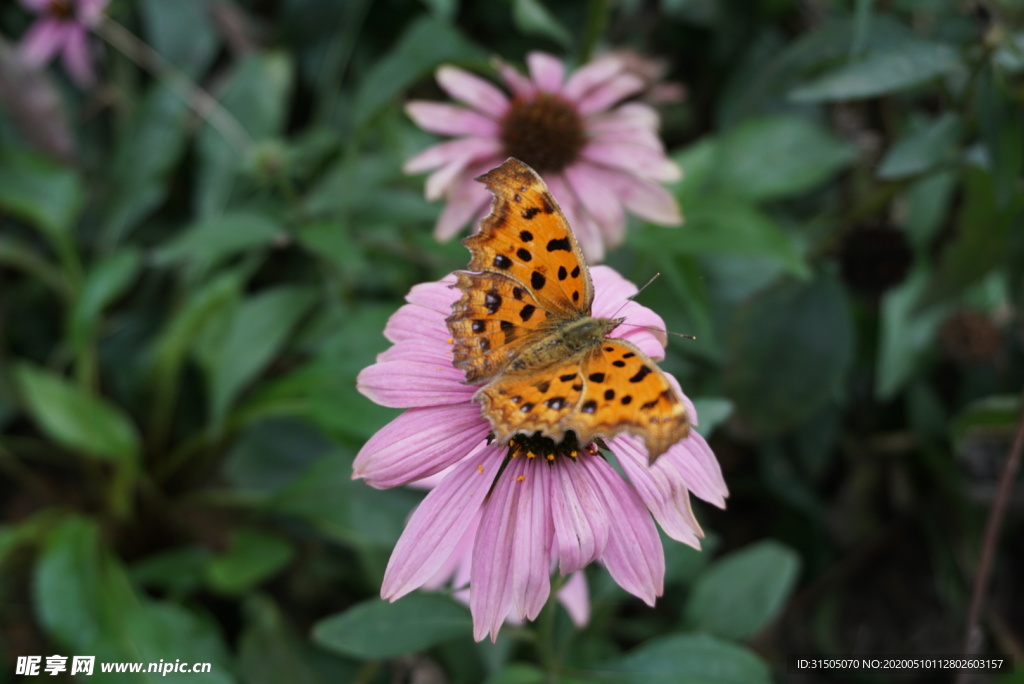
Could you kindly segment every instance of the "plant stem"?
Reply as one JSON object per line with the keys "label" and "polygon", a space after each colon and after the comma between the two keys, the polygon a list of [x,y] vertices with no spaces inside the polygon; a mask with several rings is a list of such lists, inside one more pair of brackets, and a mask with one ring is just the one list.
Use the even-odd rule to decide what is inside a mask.
{"label": "plant stem", "polygon": [[[1001,475],[995,498],[990,509],[984,532],[983,543],[973,586],[963,650],[963,656],[968,657],[977,653],[981,643],[980,624],[985,602],[992,562],[996,551],[1000,531],[1019,467],[1024,444],[1024,392],[1022,392],[1021,409],[1014,438]],[[968,674],[968,670],[961,670],[956,680],[958,684],[965,682]]]}

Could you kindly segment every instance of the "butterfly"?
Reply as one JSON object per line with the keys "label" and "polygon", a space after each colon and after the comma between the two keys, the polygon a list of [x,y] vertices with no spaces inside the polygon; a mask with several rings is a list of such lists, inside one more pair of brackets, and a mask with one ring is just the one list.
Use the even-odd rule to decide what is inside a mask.
{"label": "butterfly", "polygon": [[490,423],[495,441],[506,445],[516,434],[545,437],[560,445],[572,432],[580,446],[625,432],[643,439],[651,463],[690,432],[685,406],[664,373],[639,348],[625,340],[606,337],[625,320],[590,316],[594,295],[592,280],[578,243],[564,215],[541,177],[529,165],[512,158],[478,178],[494,195],[490,214],[481,223],[481,232],[462,240],[472,254],[467,271],[457,271],[455,286],[463,292],[446,321],[452,337],[454,366],[465,372],[467,384],[482,384],[473,397]]}

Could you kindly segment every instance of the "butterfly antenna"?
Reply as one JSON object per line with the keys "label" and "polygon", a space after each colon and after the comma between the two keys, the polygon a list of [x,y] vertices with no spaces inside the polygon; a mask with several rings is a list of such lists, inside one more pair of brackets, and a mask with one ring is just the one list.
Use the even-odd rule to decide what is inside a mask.
{"label": "butterfly antenna", "polygon": [[[625,325],[635,327],[644,328],[652,332],[659,332],[674,335],[685,339],[696,340],[696,336],[679,333],[652,326],[645,326],[623,322],[619,325]],[[627,298],[627,301],[632,301],[658,278],[661,276],[660,272],[656,272],[635,294]],[[614,313],[611,317],[614,318],[625,305],[624,302]]]}

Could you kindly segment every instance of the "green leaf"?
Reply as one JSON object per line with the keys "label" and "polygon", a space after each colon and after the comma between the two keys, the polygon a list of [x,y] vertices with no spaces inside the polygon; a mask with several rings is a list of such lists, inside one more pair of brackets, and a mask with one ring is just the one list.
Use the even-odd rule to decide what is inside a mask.
{"label": "green leaf", "polygon": [[257,596],[246,602],[245,608],[250,619],[239,641],[239,672],[245,684],[279,684],[284,681],[293,684],[328,684],[344,682],[355,682],[359,680],[359,666],[354,662],[346,660],[315,647],[296,633],[288,618],[268,598]]}
{"label": "green leaf", "polygon": [[690,682],[705,684],[769,684],[771,680],[770,669],[756,655],[747,649],[708,635],[675,634],[648,641],[625,656],[602,667],[598,674],[613,672],[618,676],[614,681],[626,684],[638,683],[647,684]]}
{"label": "green leaf", "polygon": [[140,682],[147,684],[195,684],[197,679],[213,684],[231,684],[236,681],[232,674],[231,658],[222,638],[214,624],[181,606],[165,602],[143,601],[137,609],[126,612],[116,625],[116,630],[103,645],[118,655],[111,660],[136,661],[155,663],[162,660],[166,666],[177,662],[210,663],[210,671],[198,675],[190,672],[173,672],[141,673],[135,679],[118,677],[117,681]]}
{"label": "green leaf", "polygon": [[185,265],[196,279],[209,270],[238,253],[266,248],[277,238],[282,235],[282,227],[264,214],[240,211],[227,213],[219,217],[202,219],[188,226],[173,239],[156,251],[154,255],[154,264],[159,266],[172,265]]}
{"label": "green leaf", "polygon": [[855,147],[834,137],[820,126],[803,117],[794,115],[773,115],[746,121],[724,137],[715,156],[713,177],[719,186],[729,193],[758,201],[801,194],[821,184],[855,160],[857,155]]}
{"label": "green leaf", "polygon": [[1019,229],[1022,209],[1024,205],[1024,195],[1018,193],[1006,203],[1000,203],[998,182],[991,174],[973,167],[964,167],[964,200],[956,221],[956,235],[945,247],[939,268],[918,302],[918,308],[923,309],[933,304],[953,300],[971,286],[979,282],[994,269],[1006,261],[1011,230]]}
{"label": "green leaf", "polygon": [[198,142],[199,170],[195,185],[197,211],[202,216],[217,216],[227,205],[237,176],[251,149],[251,142],[277,136],[282,132],[289,103],[294,71],[291,59],[285,52],[253,54],[243,60],[229,77],[220,99],[220,104],[244,130],[240,131],[225,127],[228,123],[222,120],[218,129],[208,120],[200,133]]}
{"label": "green leaf", "polygon": [[210,559],[206,569],[206,575],[209,585],[216,590],[225,594],[239,595],[251,590],[277,573],[290,561],[294,554],[294,549],[290,543],[276,535],[252,528],[242,528],[236,532],[236,536],[230,547],[225,553],[214,556]]}
{"label": "green leaf", "polygon": [[765,214],[754,205],[738,197],[717,193],[693,202],[687,210],[685,224],[679,228],[647,227],[637,232],[633,242],[641,249],[652,254],[665,253],[680,255],[735,254],[752,254],[775,260],[789,273],[803,279],[810,275],[809,268],[793,241]]}
{"label": "green leaf", "polygon": [[383,108],[403,91],[444,63],[483,59],[487,56],[481,49],[466,39],[455,27],[440,19],[425,17],[410,25],[387,54],[381,59],[364,75],[355,95],[354,119],[356,128],[361,128]]}
{"label": "green leaf", "polygon": [[572,40],[570,33],[550,12],[539,0],[513,0],[512,15],[517,28],[524,34],[547,37],[564,48],[568,48],[571,44]]}
{"label": "green leaf", "polygon": [[922,128],[899,140],[886,154],[880,163],[876,172],[879,178],[890,179],[906,177],[926,172],[937,166],[953,162],[956,157],[956,147],[961,131],[961,119],[956,113],[946,112]]}
{"label": "green leaf", "polygon": [[423,650],[437,644],[459,637],[469,636],[472,632],[472,622],[467,608],[448,597],[434,594],[413,593],[393,603],[372,599],[358,604],[342,613],[325,618],[314,625],[313,638],[316,643],[340,653],[361,658],[385,658]]}
{"label": "green leaf", "polygon": [[27,243],[12,236],[0,235],[0,266],[5,266],[17,269],[25,273],[50,287],[59,295],[70,298],[72,293],[72,288],[64,274],[41,256]]}
{"label": "green leaf", "polygon": [[712,564],[696,581],[686,606],[685,617],[688,626],[733,640],[743,640],[756,634],[775,618],[793,589],[799,573],[800,558],[792,549],[774,541],[763,541],[727,555]]}
{"label": "green leaf", "polygon": [[84,192],[80,180],[75,172],[43,156],[6,145],[0,147],[0,208],[33,224],[53,239],[68,234],[83,204]]}
{"label": "green leaf", "polygon": [[198,80],[217,53],[219,41],[211,21],[215,9],[213,0],[178,0],[172,4],[159,0],[140,0],[139,9],[146,31],[148,42],[163,58],[193,80]]}
{"label": "green leaf", "polygon": [[896,290],[889,292],[882,303],[877,360],[874,383],[876,395],[882,401],[892,400],[924,363],[926,351],[932,348],[937,329],[948,313],[948,306],[932,306],[918,309],[917,304],[927,282],[926,272],[920,268]]}
{"label": "green leaf", "polygon": [[805,103],[868,98],[911,88],[961,68],[962,64],[956,51],[948,45],[915,40],[883,50],[868,52],[863,58],[835,68],[792,90],[789,95],[791,100]]}
{"label": "green leaf", "polygon": [[172,549],[147,555],[130,567],[130,576],[134,583],[153,588],[176,598],[184,597],[194,593],[202,587],[206,567],[211,554],[208,549],[195,546]]}
{"label": "green leaf", "polygon": [[108,249],[116,245],[138,227],[145,216],[165,200],[170,186],[170,176],[185,148],[190,110],[179,94],[167,84],[156,82],[138,104],[134,117],[120,129],[108,166],[110,193],[106,198],[102,209],[103,223],[102,242]]}
{"label": "green leaf", "polygon": [[141,264],[141,254],[133,249],[124,249],[101,260],[90,270],[70,313],[70,324],[71,336],[78,344],[82,344],[94,336],[102,311],[124,293],[134,279]]}
{"label": "green leaf", "polygon": [[315,294],[308,289],[296,286],[283,286],[261,292],[246,299],[238,307],[227,326],[225,334],[214,339],[212,348],[200,349],[200,359],[205,371],[209,387],[211,417],[215,424],[222,420],[238,395],[280,351],[294,328],[315,302]]}
{"label": "green leaf", "polygon": [[353,545],[387,548],[392,547],[404,528],[410,512],[422,499],[422,493],[402,488],[383,491],[370,488],[364,482],[352,480],[353,454],[338,451],[317,461],[298,479],[283,490],[266,505],[272,512],[299,517],[328,536]]}
{"label": "green leaf", "polygon": [[853,332],[846,298],[841,288],[831,276],[820,275],[813,281],[805,283],[783,282],[749,299],[737,312],[732,323],[727,342],[728,363],[725,380],[727,392],[747,421],[767,434],[778,434],[797,424],[840,391],[853,354]]}
{"label": "green leaf", "polygon": [[236,490],[275,493],[298,479],[313,463],[322,458],[334,448],[334,443],[307,421],[288,418],[272,418],[259,421],[249,426],[235,443],[224,462],[224,473],[227,480]]}
{"label": "green leaf", "polygon": [[46,370],[27,363],[19,363],[15,368],[15,378],[25,403],[25,407],[36,423],[48,436],[65,447],[100,460],[127,463],[135,462],[139,456],[139,436],[133,423],[119,408],[99,397],[91,395],[60,377]]}
{"label": "green leaf", "polygon": [[123,604],[124,595],[120,593],[105,595],[104,561],[100,541],[98,525],[91,518],[71,517],[52,530],[37,562],[33,586],[34,601],[39,622],[56,641],[66,646],[82,649],[95,643],[103,629],[104,609],[115,610]]}

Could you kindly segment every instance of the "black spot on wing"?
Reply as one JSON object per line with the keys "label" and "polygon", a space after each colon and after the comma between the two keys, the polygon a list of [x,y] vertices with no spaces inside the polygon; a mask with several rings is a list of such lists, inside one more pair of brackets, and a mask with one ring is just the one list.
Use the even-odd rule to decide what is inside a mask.
{"label": "black spot on wing", "polygon": [[588,376],[589,380],[596,383],[603,383],[605,379],[605,374],[598,372],[597,373],[593,373]]}
{"label": "black spot on wing", "polygon": [[524,242],[529,242],[533,240],[533,234],[527,230],[522,230],[519,235],[520,239]]}
{"label": "black spot on wing", "polygon": [[557,275],[559,281],[564,281],[568,277],[568,273],[564,266],[559,266],[558,270]]}
{"label": "black spot on wing", "polygon": [[564,374],[559,376],[559,380],[563,382],[568,382],[576,378],[577,374],[575,373],[570,373],[568,374]]}
{"label": "black spot on wing", "polygon": [[496,290],[491,290],[486,293],[484,303],[488,313],[493,314],[501,307],[502,301],[502,297],[498,294]]}
{"label": "black spot on wing", "polygon": [[581,413],[592,414],[596,411],[597,407],[597,402],[592,400],[583,403],[581,407]]}
{"label": "black spot on wing", "polygon": [[527,304],[520,310],[519,315],[521,319],[525,322],[529,321],[536,309],[535,305]]}
{"label": "black spot on wing", "polygon": [[505,270],[511,267],[513,262],[506,256],[499,254],[494,257],[493,264],[496,268],[499,268]]}
{"label": "black spot on wing", "polygon": [[545,380],[539,383],[535,384],[535,388],[542,394],[546,394],[550,388],[550,381]]}
{"label": "black spot on wing", "polygon": [[613,400],[615,397],[615,393],[614,389],[607,389],[604,394],[604,398],[609,401]]}
{"label": "black spot on wing", "polygon": [[518,301],[522,301],[525,291],[518,287],[513,287],[512,293],[514,298]]}
{"label": "black spot on wing", "polygon": [[530,207],[525,209],[521,213],[522,217],[527,220],[532,220],[536,214],[540,213],[541,209],[534,207]]}
{"label": "black spot on wing", "polygon": [[552,239],[548,241],[546,248],[548,252],[561,251],[571,251],[571,244],[568,237],[562,237],[564,238]]}
{"label": "black spot on wing", "polygon": [[652,372],[651,368],[646,365],[642,365],[635,375],[629,378],[629,383],[637,383],[642,381],[646,376]]}
{"label": "black spot on wing", "polygon": [[530,251],[524,248],[519,248],[516,253],[520,260],[524,262],[530,262],[532,259],[532,255]]}
{"label": "black spot on wing", "polygon": [[612,366],[618,367],[620,368],[625,366],[626,364],[624,361],[620,360],[616,360],[612,362]]}
{"label": "black spot on wing", "polygon": [[546,283],[546,279],[544,275],[537,271],[534,271],[531,276],[531,284],[534,289],[538,291],[542,289]]}
{"label": "black spot on wing", "polygon": [[471,328],[473,333],[482,333],[486,331],[486,321],[481,319],[477,319],[472,321]]}
{"label": "black spot on wing", "polygon": [[573,279],[579,277],[580,273],[580,268],[578,264],[572,271],[570,275]]}

